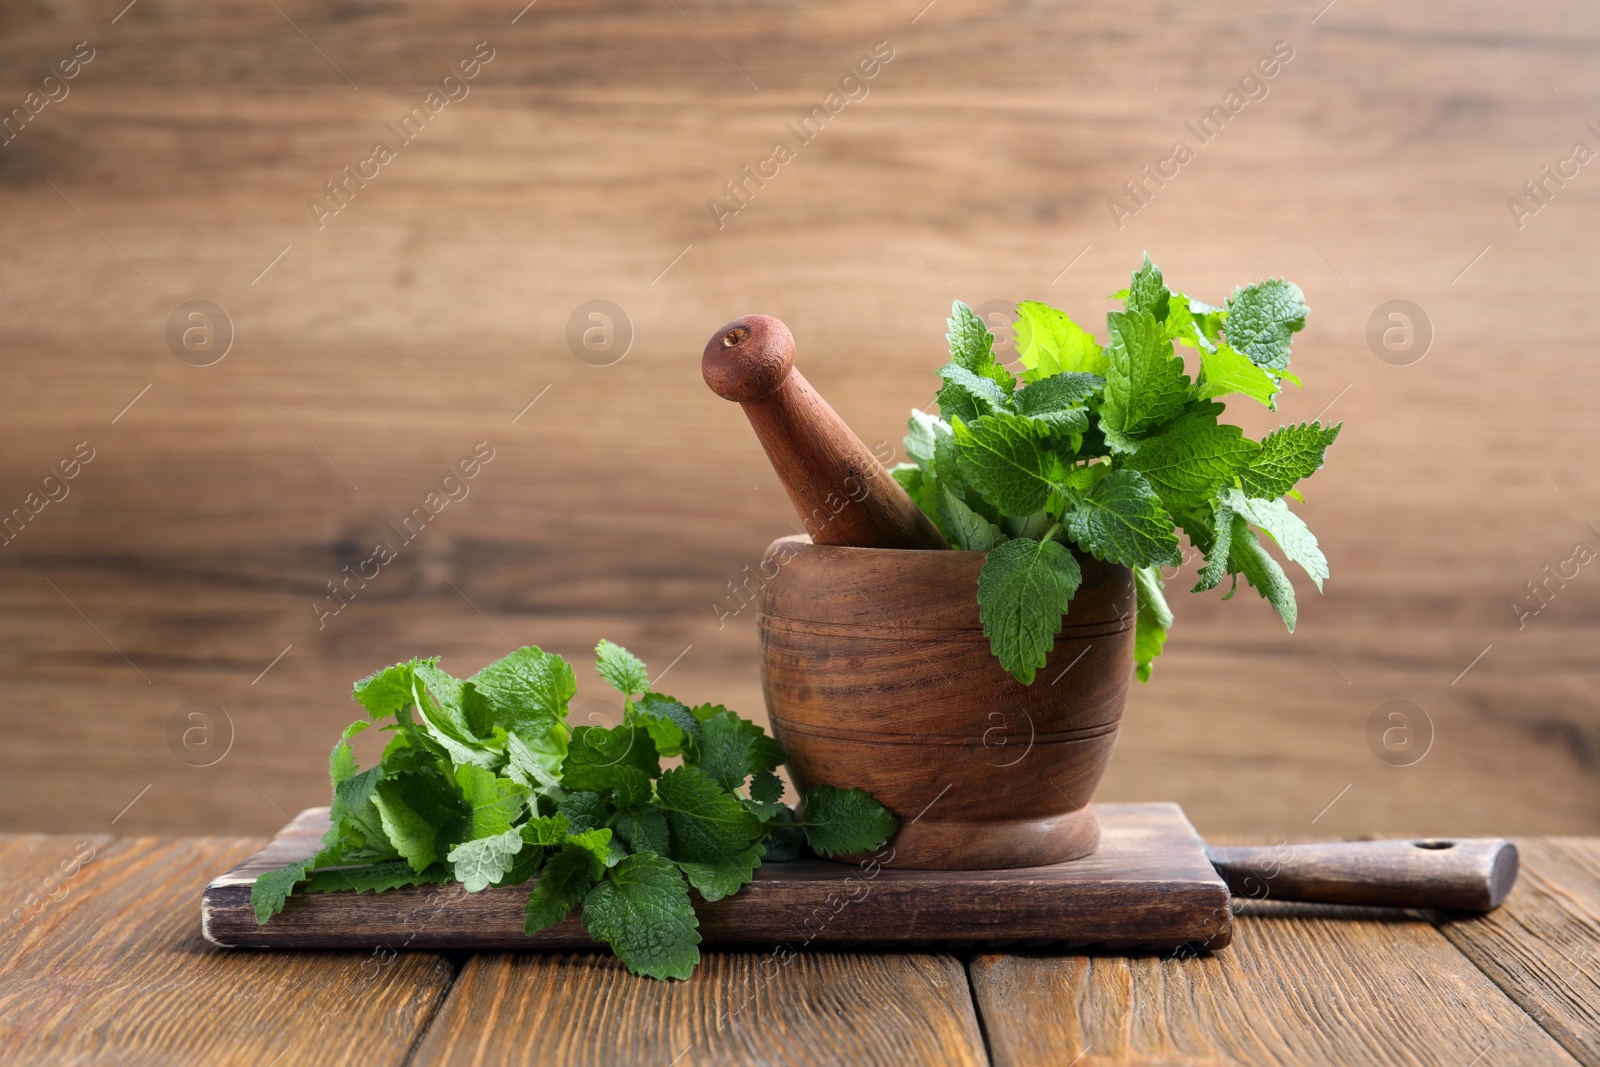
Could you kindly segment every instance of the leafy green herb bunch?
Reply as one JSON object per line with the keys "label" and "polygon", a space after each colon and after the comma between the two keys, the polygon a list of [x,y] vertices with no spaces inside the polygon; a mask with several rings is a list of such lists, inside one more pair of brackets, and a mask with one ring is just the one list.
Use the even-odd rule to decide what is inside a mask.
{"label": "leafy green herb bunch", "polygon": [[[602,640],[596,648],[598,673],[624,697],[623,723],[615,727],[566,724],[576,684],[573,668],[561,656],[525,646],[460,681],[426,658],[393,665],[355,683],[353,696],[369,714],[346,729],[329,756],[333,795],[329,829],[316,856],[259,876],[251,894],[258,922],[268,922],[293,894],[345,890],[380,891],[417,884],[460,882],[468,892],[533,883],[526,904],[526,932],[532,934],[560,923],[577,907],[590,937],[609,944],[632,972],[660,978],[687,978],[698,961],[700,937],[690,891],[711,902],[739,892],[761,862],[795,859],[806,846],[823,857],[878,849],[899,827],[894,817],[863,790],[818,786],[808,791],[802,820],[783,801],[785,785],[775,772],[787,756],[760,727],[718,704],[692,707],[651,689],[646,664],[620,646]],[[376,766],[360,770],[349,741],[374,723],[393,734]],[[662,759],[681,761],[664,770]]]}
{"label": "leafy green herb bunch", "polygon": [[[913,410],[905,446],[914,463],[898,465],[892,473],[957,548],[988,550],[977,589],[981,621],[995,657],[1022,683],[1030,684],[1052,648],[1083,576],[1075,551],[1132,568],[1137,594],[1135,661],[1138,678],[1146,681],[1174,620],[1163,595],[1160,568],[1182,563],[1178,530],[1205,556],[1195,592],[1212,589],[1231,576],[1230,598],[1240,577],[1267,599],[1293,632],[1297,615],[1293,586],[1260,535],[1307,573],[1320,591],[1329,568],[1314,536],[1287,503],[1303,499],[1295,484],[1318,470],[1341,425],[1285,425],[1257,441],[1218,419],[1225,407],[1217,398],[1239,393],[1274,410],[1283,381],[1301,384],[1288,370],[1292,335],[1304,328],[1307,310],[1300,287],[1278,278],[1235,289],[1221,308],[1170,290],[1147,254],[1127,289],[1115,294],[1124,309],[1108,313],[1105,346],[1062,311],[1032,300],[1017,306],[1015,333],[1022,381],[995,358],[993,335],[967,305],[955,302],[948,333],[951,361],[939,370],[938,416]],[[1191,350],[1192,377],[1177,346]]]}

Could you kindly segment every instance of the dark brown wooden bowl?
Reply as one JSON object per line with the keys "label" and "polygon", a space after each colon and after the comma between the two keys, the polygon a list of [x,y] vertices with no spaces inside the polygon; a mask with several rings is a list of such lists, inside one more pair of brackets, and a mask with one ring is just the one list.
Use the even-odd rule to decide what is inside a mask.
{"label": "dark brown wooden bowl", "polygon": [[1030,687],[1019,684],[994,658],[980,623],[976,597],[983,552],[874,549],[813,545],[806,537],[785,537],[768,547],[758,620],[763,684],[774,734],[786,750],[800,792],[818,784],[865,788],[902,821],[888,866],[934,869],[1003,869],[1050,864],[1091,854],[1098,845],[1098,826],[1089,802],[1112,754],[1132,672],[1134,592],[1131,571],[1078,554],[1084,578],[1047,662]]}

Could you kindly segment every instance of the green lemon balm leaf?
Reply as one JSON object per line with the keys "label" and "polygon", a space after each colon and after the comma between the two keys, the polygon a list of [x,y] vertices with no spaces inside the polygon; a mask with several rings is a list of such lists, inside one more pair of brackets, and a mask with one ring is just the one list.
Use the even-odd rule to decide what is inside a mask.
{"label": "green lemon balm leaf", "polygon": [[530,646],[525,646],[483,668],[469,680],[489,702],[496,723],[508,731],[539,737],[565,721],[569,703],[576,692],[576,679],[572,668],[561,656]]}
{"label": "green lemon balm leaf", "polygon": [[1256,365],[1281,374],[1288,369],[1292,334],[1303,329],[1308,311],[1302,291],[1293,283],[1278,279],[1268,279],[1254,285],[1238,288],[1228,300],[1224,336],[1232,347],[1246,356]]}
{"label": "green lemon balm leaf", "polygon": [[1107,373],[1108,362],[1100,345],[1065,313],[1037,301],[1025,301],[1017,306],[1016,348],[1025,370],[1024,380],[1030,383],[1066,372],[1077,372],[1103,376]]}
{"label": "green lemon balm leaf", "polygon": [[1293,587],[1279,564],[1260,543],[1257,537],[1248,527],[1244,518],[1236,515],[1233,520],[1234,525],[1230,547],[1230,567],[1237,572],[1270,603],[1282,618],[1289,632],[1293,633],[1297,618],[1297,607]]}
{"label": "green lemon balm leaf", "polygon": [[1238,393],[1254,399],[1270,408],[1279,389],[1279,383],[1258,365],[1225,342],[1210,351],[1203,351],[1201,357],[1201,372],[1197,396],[1203,399]]}
{"label": "green lemon balm leaf", "polygon": [[1317,421],[1282,427],[1268,434],[1262,441],[1260,450],[1239,475],[1244,492],[1250,497],[1258,499],[1273,499],[1288,494],[1297,482],[1313,474],[1323,465],[1326,451],[1339,434],[1343,423],[1324,429]]}
{"label": "green lemon balm leaf", "polygon": [[1161,322],[1168,318],[1171,294],[1165,284],[1161,270],[1151,260],[1145,252],[1141,267],[1133,273],[1129,288],[1125,291],[1124,302],[1125,311],[1149,315],[1155,320]]}
{"label": "green lemon balm leaf", "polygon": [[959,448],[958,460],[962,476],[988,502],[1008,515],[1027,516],[1044,507],[1061,463],[1042,443],[1038,429],[1031,420],[1016,415],[1000,414],[980,418],[969,425],[959,422],[954,425],[955,441]]}
{"label": "green lemon balm leaf", "polygon": [[706,772],[694,767],[685,766],[667,770],[657,782],[657,805],[665,814],[671,837],[671,857],[680,861],[715,862],[747,848],[763,835],[761,820],[742,806],[737,798],[724,790]]}
{"label": "green lemon balm leaf", "polygon": [[658,754],[663,757],[693,754],[698,751],[701,738],[700,723],[687,706],[672,697],[657,693],[646,693],[631,709],[631,721],[645,728],[649,733]]}
{"label": "green lemon balm leaf", "polygon": [[1279,546],[1288,560],[1300,565],[1320,591],[1329,573],[1327,561],[1316,539],[1302,519],[1291,511],[1284,500],[1264,500],[1248,499],[1238,489],[1230,489],[1226,497],[1229,507],[1253,525],[1267,533]]}
{"label": "green lemon balm leaf", "polygon": [[825,857],[866,852],[880,848],[900,828],[899,820],[868,793],[858,788],[844,789],[826,785],[816,785],[806,793],[804,811],[800,825],[812,850]]}
{"label": "green lemon balm leaf", "polygon": [[1162,591],[1162,580],[1157,568],[1140,567],[1134,569],[1137,598],[1135,634],[1135,654],[1136,674],[1140,681],[1149,681],[1153,659],[1160,655],[1167,638],[1167,633],[1173,623],[1173,617]]}
{"label": "green lemon balm leaf", "polygon": [[621,861],[589,892],[583,903],[582,921],[592,937],[609,944],[631,972],[658,978],[688,978],[699,960],[699,926],[682,875],[664,858],[652,852],[639,852]]}
{"label": "green lemon balm leaf", "polygon": [[597,671],[608,684],[626,697],[642,694],[649,689],[648,673],[644,663],[626,649],[607,640],[602,640],[596,645]]}
{"label": "green lemon balm leaf", "polygon": [[516,857],[524,844],[519,830],[509,829],[502,833],[461,843],[452,848],[447,857],[453,866],[456,878],[468,892],[480,892],[509,873]]}
{"label": "green lemon balm leaf", "polygon": [[744,849],[709,862],[685,860],[676,863],[691,885],[707,902],[714,902],[736,893],[753,879],[755,868],[761,864],[765,849],[764,842],[758,841]]}
{"label": "green lemon balm leaf", "polygon": [[580,726],[574,729],[568,752],[562,766],[562,786],[568,790],[601,791],[613,788],[617,772],[622,768],[631,768],[652,779],[660,774],[658,754],[648,731],[644,727],[625,725],[613,728]]}
{"label": "green lemon balm leaf", "polygon": [[1069,604],[1082,581],[1081,568],[1069,549],[1054,540],[1039,541],[1016,537],[989,551],[979,576],[978,595],[981,623],[1000,665],[1025,685],[1031,684],[1038,668],[1044,665]]}
{"label": "green lemon balm leaf", "polygon": [[1106,375],[1102,419],[1113,429],[1132,438],[1157,428],[1178,414],[1190,397],[1192,383],[1184,371],[1183,360],[1177,356],[1156,319],[1147,311],[1111,312],[1107,317],[1112,340],[1108,351],[1109,369]]}
{"label": "green lemon balm leaf", "polygon": [[309,858],[258,875],[252,887],[251,900],[258,924],[263,924],[282,911],[295,886],[307,877],[313,865],[313,859]]}
{"label": "green lemon balm leaf", "polygon": [[1204,414],[1182,416],[1161,433],[1142,441],[1139,452],[1120,462],[1128,469],[1142,473],[1170,513],[1181,514],[1205,506],[1223,487],[1232,485],[1235,477],[1261,448],[1258,444],[1244,437],[1239,427],[1219,423]]}
{"label": "green lemon balm leaf", "polygon": [[557,925],[587,896],[604,870],[604,863],[597,863],[590,851],[578,846],[567,846],[546,861],[525,905],[525,932],[530,935]]}
{"label": "green lemon balm leaf", "polygon": [[1137,471],[1125,469],[1114,471],[1097,482],[1062,519],[1068,534],[1077,545],[1099,560],[1133,566],[1178,565],[1181,561],[1174,522],[1148,481]]}

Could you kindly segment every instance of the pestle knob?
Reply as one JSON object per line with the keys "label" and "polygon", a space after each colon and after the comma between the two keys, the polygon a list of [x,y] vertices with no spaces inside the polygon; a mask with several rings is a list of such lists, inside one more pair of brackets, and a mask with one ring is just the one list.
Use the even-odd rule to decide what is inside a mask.
{"label": "pestle knob", "polygon": [[814,544],[893,549],[949,549],[946,539],[872,453],[794,367],[794,340],[788,328],[777,318],[751,314],[723,325],[705,346],[702,362],[703,378],[715,393],[741,404]]}

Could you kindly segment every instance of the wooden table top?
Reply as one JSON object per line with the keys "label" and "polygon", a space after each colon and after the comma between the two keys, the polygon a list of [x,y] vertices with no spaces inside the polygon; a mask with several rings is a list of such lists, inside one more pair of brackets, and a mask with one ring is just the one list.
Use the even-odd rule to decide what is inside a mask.
{"label": "wooden table top", "polygon": [[1259,902],[1244,905],[1231,949],[1196,959],[1027,953],[844,953],[759,951],[707,954],[692,980],[669,983],[631,977],[608,955],[256,952],[212,948],[199,934],[199,895],[206,881],[262,845],[257,839],[31,835],[0,835],[0,897],[11,906],[0,945],[0,1060],[6,1063],[143,1064],[677,1064],[1169,1064],[1600,1064],[1600,838],[1523,838],[1523,880],[1500,911],[1471,919]]}

